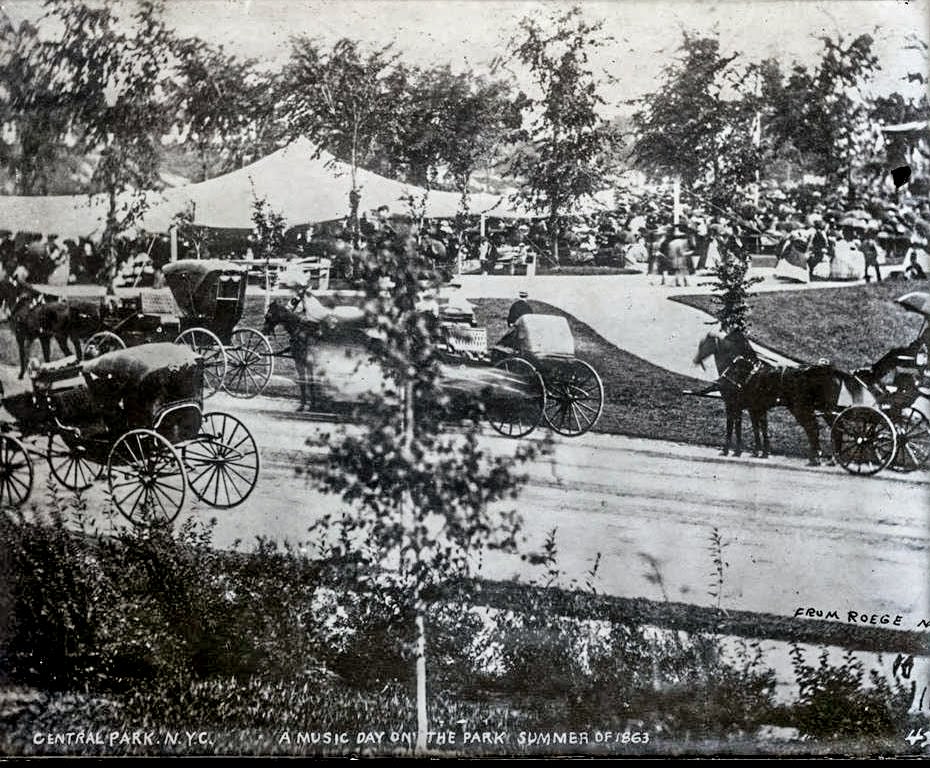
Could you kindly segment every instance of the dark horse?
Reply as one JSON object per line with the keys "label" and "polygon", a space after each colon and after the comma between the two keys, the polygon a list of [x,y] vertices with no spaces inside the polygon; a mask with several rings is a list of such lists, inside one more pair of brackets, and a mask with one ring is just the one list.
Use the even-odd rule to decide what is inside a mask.
{"label": "dark horse", "polygon": [[78,361],[82,360],[83,354],[81,341],[102,328],[104,309],[102,303],[79,300],[72,301],[46,300],[45,295],[30,286],[7,280],[0,284],[0,303],[10,308],[9,320],[17,342],[20,362],[19,380],[24,377],[30,349],[37,338],[40,342],[45,362],[49,362],[51,357],[51,339],[55,339],[64,355],[70,355],[69,339],[74,346],[74,353]]}
{"label": "dark horse", "polygon": [[[853,399],[861,398],[866,386],[854,376],[825,363],[799,367],[776,367],[759,359],[742,332],[732,332],[723,338],[710,332],[700,344],[694,361],[697,365],[713,354],[720,378],[717,385],[726,403],[728,420],[727,452],[730,443],[729,424],[731,414],[747,410],[752,421],[755,440],[755,455],[765,457],[769,455],[767,412],[777,406],[785,406],[805,432],[809,446],[809,466],[819,465],[821,456],[817,415],[832,416],[837,410],[843,389]],[[737,456],[741,448],[737,417]]]}
{"label": "dark horse", "polygon": [[722,337],[709,332],[699,345],[692,364],[704,366],[704,360],[713,355],[719,379],[715,384],[706,388],[702,392],[719,391],[724,402],[726,418],[726,441],[721,453],[725,456],[729,454],[732,447],[735,457],[742,454],[742,410],[750,410],[755,440],[754,455],[766,457],[768,453],[767,434],[767,414],[757,411],[755,417],[745,396],[744,383],[751,373],[760,363],[757,354],[745,336],[737,331]]}

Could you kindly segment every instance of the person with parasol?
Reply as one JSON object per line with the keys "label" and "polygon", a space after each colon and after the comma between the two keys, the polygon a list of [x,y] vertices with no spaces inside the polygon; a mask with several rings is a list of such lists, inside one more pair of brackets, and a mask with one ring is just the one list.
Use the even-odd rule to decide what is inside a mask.
{"label": "person with parasol", "polygon": [[928,352],[930,348],[930,292],[911,292],[898,298],[896,302],[906,310],[920,315],[924,320],[916,338],[908,346],[893,348],[869,368],[857,372],[859,376],[877,384],[893,373],[893,382],[900,388],[902,381],[912,381],[924,378],[928,375]]}

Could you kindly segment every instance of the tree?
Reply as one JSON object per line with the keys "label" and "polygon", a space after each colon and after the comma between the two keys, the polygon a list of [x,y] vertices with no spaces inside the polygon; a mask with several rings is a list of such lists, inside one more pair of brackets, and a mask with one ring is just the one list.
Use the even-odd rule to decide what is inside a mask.
{"label": "tree", "polygon": [[266,287],[265,297],[266,301],[265,312],[270,301],[270,279],[271,275],[270,262],[272,258],[277,258],[282,255],[287,224],[283,215],[273,209],[267,202],[266,198],[258,198],[253,191],[252,217],[253,229],[251,238],[255,248],[254,257],[266,261],[264,267]]}
{"label": "tree", "polygon": [[713,269],[714,279],[713,287],[714,301],[717,305],[715,315],[724,333],[735,331],[748,333],[750,323],[749,318],[751,310],[748,303],[748,299],[752,286],[763,281],[762,277],[749,277],[749,260],[739,253],[728,252]]}
{"label": "tree", "polygon": [[479,165],[489,160],[502,142],[521,126],[526,97],[521,93],[514,94],[508,82],[474,74],[471,70],[455,74],[448,65],[426,69],[399,67],[398,74],[405,87],[396,89],[400,100],[397,109],[396,129],[387,139],[383,150],[393,170],[402,174],[409,182],[431,189],[441,170],[446,171],[462,196],[462,207],[466,211],[469,184],[472,175]]}
{"label": "tree", "polygon": [[49,13],[62,32],[48,52],[47,66],[54,71],[58,102],[65,111],[84,152],[99,157],[91,182],[108,197],[107,221],[102,240],[109,277],[115,274],[117,257],[114,239],[133,224],[148,206],[145,191],[158,184],[158,141],[171,121],[169,110],[162,97],[171,74],[170,64],[173,36],[162,20],[160,5],[150,0],[141,0],[128,17],[118,15],[111,1],[91,4],[69,0],[48,0]]}
{"label": "tree", "polygon": [[633,162],[645,171],[678,177],[686,189],[705,188],[716,202],[726,204],[740,187],[754,180],[763,156],[759,146],[756,120],[761,100],[753,91],[754,74],[739,70],[734,64],[740,54],[722,55],[717,38],[694,36],[684,32],[678,60],[665,67],[662,83],[656,91],[643,97],[633,119],[636,138],[632,148]]}
{"label": "tree", "polygon": [[339,159],[350,164],[351,188],[349,195],[349,219],[354,241],[357,246],[359,232],[358,213],[361,197],[357,177],[358,170],[369,158],[376,143],[393,129],[399,82],[390,76],[397,57],[390,53],[390,46],[364,54],[357,42],[344,38],[336,42],[330,51],[321,51],[317,43],[303,35],[293,41],[290,60],[283,73],[280,109],[288,138],[307,137],[316,144],[316,154],[327,148]]}
{"label": "tree", "polygon": [[772,125],[774,140],[779,143],[791,143],[807,160],[815,172],[825,175],[831,183],[848,183],[850,194],[854,193],[853,173],[858,161],[874,138],[870,129],[868,104],[861,89],[879,66],[878,60],[872,51],[873,39],[870,35],[861,35],[849,42],[841,36],[835,40],[828,36],[820,37],[823,47],[820,61],[813,70],[796,63],[785,84],[783,97],[777,105],[777,119]]}
{"label": "tree", "polygon": [[8,144],[0,140],[0,159],[14,177],[16,191],[23,195],[49,194],[49,178],[55,167],[62,141],[68,131],[68,115],[58,102],[52,71],[45,65],[53,44],[39,40],[37,28],[25,21],[16,28],[7,18],[0,21],[0,123],[13,128],[14,139]]}
{"label": "tree", "polygon": [[385,604],[395,607],[397,619],[414,624],[418,723],[418,749],[425,749],[428,730],[425,615],[432,592],[471,571],[475,554],[488,547],[514,548],[519,521],[513,513],[493,512],[488,505],[516,494],[525,478],[516,472],[520,464],[536,456],[540,448],[521,443],[512,456],[493,456],[480,447],[476,429],[450,432],[447,424],[455,408],[440,384],[443,342],[437,316],[420,310],[421,294],[439,286],[439,275],[430,270],[415,246],[415,233],[411,232],[403,243],[360,254],[360,271],[366,295],[366,317],[370,333],[378,340],[371,353],[386,375],[386,386],[367,406],[361,429],[320,437],[328,454],[325,464],[307,467],[326,492],[340,495],[346,504],[341,518],[327,518],[316,528],[337,534],[333,556],[355,564],[356,581],[351,588],[383,594]]}
{"label": "tree", "polygon": [[169,85],[168,100],[176,104],[174,115],[181,143],[192,144],[198,157],[202,179],[240,166],[246,151],[257,147],[269,149],[273,146],[273,131],[274,91],[270,78],[259,73],[252,59],[242,60],[194,36],[177,41],[175,47],[177,78]]}
{"label": "tree", "polygon": [[559,264],[558,246],[562,218],[579,200],[598,191],[605,180],[604,147],[615,136],[597,110],[604,102],[597,89],[598,81],[589,66],[589,51],[603,46],[607,41],[601,34],[603,22],[590,23],[584,20],[580,7],[550,16],[550,30],[545,28],[533,17],[525,17],[520,21],[521,39],[511,42],[515,48],[512,58],[529,69],[540,95],[528,101],[528,107],[535,115],[528,130],[518,131],[515,138],[528,141],[516,150],[509,164],[509,172],[523,182],[518,195],[534,210],[547,213],[553,262]]}

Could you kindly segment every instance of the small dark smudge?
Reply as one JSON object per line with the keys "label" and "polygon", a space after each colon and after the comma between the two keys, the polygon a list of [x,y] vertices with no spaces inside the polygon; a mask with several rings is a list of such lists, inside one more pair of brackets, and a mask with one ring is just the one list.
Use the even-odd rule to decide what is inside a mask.
{"label": "small dark smudge", "polygon": [[892,169],[891,176],[896,188],[898,188],[909,182],[911,175],[911,168],[907,165],[906,165]]}

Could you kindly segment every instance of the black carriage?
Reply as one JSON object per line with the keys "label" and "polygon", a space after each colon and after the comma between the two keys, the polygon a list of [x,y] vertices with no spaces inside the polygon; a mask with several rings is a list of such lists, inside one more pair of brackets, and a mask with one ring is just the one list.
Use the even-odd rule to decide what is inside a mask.
{"label": "black carriage", "polygon": [[854,373],[869,393],[867,405],[859,404],[849,409],[837,430],[836,421],[832,432],[834,454],[840,464],[849,471],[857,473],[873,473],[885,468],[906,473],[925,468],[930,457],[930,354],[927,342],[927,327],[930,314],[930,293],[914,292],[897,298],[897,304],[924,317],[924,323],[916,340],[908,346],[891,350],[872,366]]}
{"label": "black carriage", "polygon": [[167,288],[150,288],[122,291],[112,299],[113,307],[108,317],[106,330],[97,333],[86,342],[85,351],[105,352],[141,343],[171,341],[188,346],[203,357],[205,390],[208,395],[222,389],[236,397],[252,397],[262,392],[272,375],[274,356],[269,340],[257,330],[239,325],[244,311],[248,268],[220,260],[182,260],[166,264],[163,271]]}
{"label": "black carriage", "polygon": [[[440,384],[449,396],[455,411],[468,414],[469,405],[481,400],[486,418],[496,431],[507,437],[524,437],[544,421],[556,432],[569,437],[584,434],[596,424],[603,410],[604,394],[602,382],[593,367],[576,357],[574,340],[567,320],[561,316],[535,314],[522,316],[500,342],[489,349],[486,328],[473,326],[473,314],[461,307],[423,301],[423,311],[437,311],[446,348],[440,371]],[[385,388],[385,376],[371,348],[377,341],[366,332],[362,317],[349,322],[338,322],[339,310],[333,310],[334,323],[325,323],[307,349],[307,367],[297,369],[303,407],[306,390],[313,404],[334,407],[362,404]],[[265,331],[272,334],[277,324],[286,324],[288,316],[297,334],[304,319],[293,310],[274,305],[266,316]]]}
{"label": "black carriage", "polygon": [[84,491],[105,474],[116,509],[134,524],[171,523],[182,509],[188,487],[195,497],[214,507],[229,508],[242,503],[256,486],[261,462],[254,438],[243,423],[226,412],[203,413],[203,359],[184,346],[171,343],[150,343],[103,354],[82,363],[66,362],[43,366],[34,372],[31,391],[3,397],[2,404],[12,419],[0,424],[0,505],[21,505],[30,495],[34,477],[33,458],[43,455],[55,480],[73,491]]}
{"label": "black carriage", "polygon": [[551,429],[561,435],[573,437],[586,433],[597,423],[603,410],[604,398],[603,384],[596,370],[590,364],[576,357],[574,339],[566,317],[557,315],[531,313],[520,316],[506,335],[490,349],[490,360],[493,365],[512,371],[525,371],[527,377],[533,371],[543,383],[544,393],[542,417]]}

